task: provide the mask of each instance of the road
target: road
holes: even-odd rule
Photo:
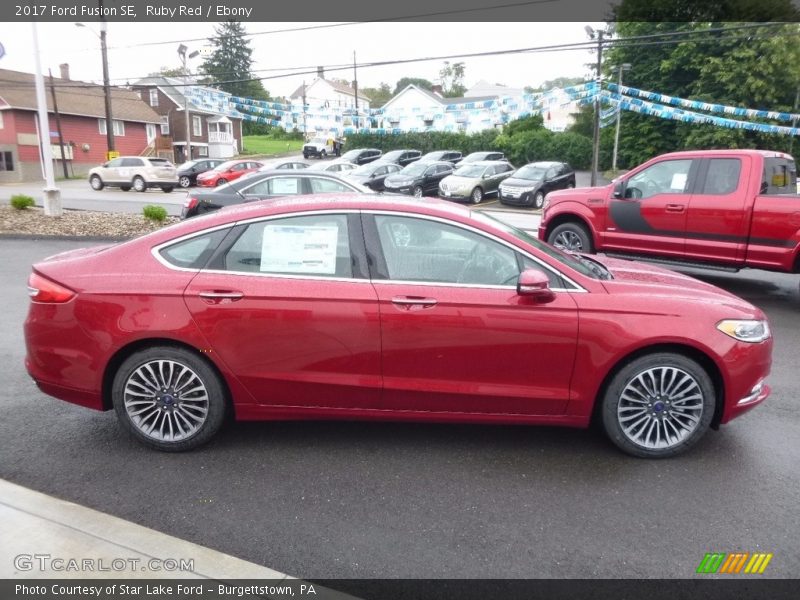
[[[81,245],[72,241],[3,241],[0,245],[0,279],[5,299],[0,325],[0,373],[3,417],[0,421],[0,477],[284,572],[308,578],[620,578],[690,578],[706,552],[773,552],[766,576],[795,578],[800,564],[797,506],[800,495],[800,413],[797,409],[800,338],[797,276],[752,272],[735,275],[701,274],[702,278],[749,299],[767,312],[775,333],[772,397],[762,406],[706,437],[687,455],[664,461],[637,460],[619,453],[600,433],[562,428],[320,422],[228,424],[211,445],[187,454],[165,454],[147,450],[124,435],[112,413],[98,413],[43,396],[24,373],[22,327],[27,308],[26,283],[31,261]],[[36,551],[18,539],[19,550]]]

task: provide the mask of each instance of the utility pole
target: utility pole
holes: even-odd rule
[[[107,22],[104,15],[103,6],[103,0],[98,0],[101,18],[100,34],[104,87],[107,139],[107,161],[112,158],[111,153],[115,151],[115,143],[113,129],[113,119],[111,101],[111,96],[107,52],[107,43],[106,39],[107,31]]]
[[[306,85],[305,80],[303,80],[302,89],[302,97],[303,119],[303,128],[304,140],[308,141],[307,140],[307,132],[306,95]]]
[[[591,180],[590,185],[593,187],[597,185],[597,179],[599,163],[600,137],[600,103],[602,54],[604,31],[599,31],[595,32],[590,26],[586,26],[586,30],[592,39],[597,35],[597,49],[596,82],[597,89],[594,101],[593,143],[593,150]]]
[[[354,93],[355,101],[354,105],[355,109],[355,122],[356,134],[358,131],[358,88],[356,68],[356,53],[357,52],[353,51],[353,59],[354,81]]]
[[[621,113],[622,110],[620,104],[617,105],[616,126],[612,162],[612,170],[616,177],[617,165],[617,160],[619,140],[620,131]],[[622,75],[624,70],[629,70],[632,66],[628,63],[624,63],[619,66],[618,79],[618,92],[621,98]]]
[[[33,35],[35,66],[35,85],[39,126],[39,131],[45,180],[44,197],[44,212],[46,216],[60,217],[62,213],[60,191],[56,188],[53,170],[53,158],[49,135],[49,124],[44,79],[42,73],[38,37],[38,32],[35,21],[31,22]]]
[[[51,70],[48,68],[50,88],[53,104],[54,115],[56,120],[57,130],[59,137],[59,144],[65,180],[69,177],[66,160],[66,158],[60,119],[60,115],[58,110],[56,94]]]
[[[799,102],[800,104],[800,86],[798,86],[793,106],[793,112],[797,114],[798,107]],[[790,136],[789,150],[789,154],[792,154],[793,148],[794,135]],[[795,117],[792,121],[792,128],[796,128],[797,124],[797,120]]]

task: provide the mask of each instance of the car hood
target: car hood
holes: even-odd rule
[[[421,176],[414,176],[397,174],[393,174],[388,176],[385,180],[386,183],[390,183],[408,181],[414,181],[418,180]]]
[[[513,177],[506,178],[502,183],[503,186],[522,187],[536,187],[540,186],[544,182],[541,180],[537,180],[527,179],[511,176]]]
[[[649,264],[630,260],[593,255],[591,259],[596,260],[608,268],[613,273],[613,279],[602,280],[603,285],[610,294],[623,294],[628,293],[639,296],[670,298],[678,300],[689,300],[719,307],[721,305],[739,311],[742,315],[754,318],[765,318],[760,310],[748,302],[725,290],[687,275]]]
[[[482,178],[476,177],[472,177],[453,175],[447,175],[442,181],[442,183],[446,183],[452,185],[470,185],[475,183]]]
[[[583,187],[551,191],[547,196],[552,206],[553,202],[567,199],[572,200],[583,201],[589,198],[607,198],[612,184],[607,186],[595,187]]]

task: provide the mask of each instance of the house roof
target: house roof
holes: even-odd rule
[[[181,111],[185,109],[186,105],[186,97],[183,92],[185,85],[186,85],[182,79],[162,76],[153,76],[140,79],[132,84],[135,88],[144,86],[151,87],[155,86],[163,92],[176,106],[177,110]],[[192,96],[192,94],[189,94],[189,110],[192,112],[198,112],[217,115],[221,113],[206,106],[199,105]],[[201,94],[206,93],[210,95],[221,95],[228,96],[232,95],[218,89],[197,84],[192,81],[188,84]],[[242,118],[234,112],[227,112],[227,116],[231,118]]]
[[[84,82],[63,79],[54,77],[53,81],[55,88],[59,113],[64,114],[105,118],[105,98],[103,86]],[[0,100],[10,107],[25,110],[37,110],[37,106],[34,74],[0,69]],[[159,123],[161,118],[151,107],[141,100],[136,92],[118,87],[110,87],[112,116],[116,120],[151,123]],[[49,111],[53,111],[52,96],[48,88],[46,96]],[[49,76],[45,80],[45,85],[49,87]]]
[[[355,89],[348,85],[322,78],[323,82],[324,81],[337,91],[346,95],[355,96]],[[292,94],[289,99],[301,98],[304,92],[302,83]],[[368,102],[372,102],[370,98],[360,92],[358,97]],[[306,92],[315,83],[321,79],[317,78],[310,84],[305,85]]]
[[[495,100],[499,97],[496,95],[472,97],[443,97],[433,92],[409,83],[406,87],[384,104],[384,109],[402,95],[412,88],[422,94],[426,96],[441,106],[446,106],[451,104],[470,103],[482,102],[488,100]]]
[[[500,84],[490,84],[484,79],[480,80],[465,92],[465,97],[470,98],[476,96],[494,95],[501,96],[518,96],[525,93],[524,89],[507,87],[507,86]]]

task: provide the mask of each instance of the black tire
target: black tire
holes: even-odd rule
[[[173,347],[153,347],[135,353],[125,360],[115,374],[112,386],[112,400],[119,422],[126,431],[144,445],[162,451],[177,452],[193,449],[209,441],[220,428],[225,418],[227,402],[225,389],[219,377],[211,366],[202,358],[193,352],[186,349]],[[187,370],[197,378],[183,379],[189,375],[176,377],[178,391],[182,383],[191,382],[194,389],[198,380],[205,389],[207,402],[190,398],[181,399],[179,393],[171,389],[163,396],[160,390],[153,390],[153,408],[142,410],[140,406],[131,402],[147,402],[141,391],[151,392],[141,385],[137,370],[149,363],[153,365],[158,361],[169,361],[175,368],[168,373],[188,371],[178,371],[179,367]],[[179,416],[186,415],[199,420],[202,413],[197,409],[190,410],[193,405],[204,407],[207,412],[199,424],[183,416],[184,423],[197,426],[194,432],[187,426],[187,435],[181,436],[174,427],[170,433],[150,425],[160,423],[165,426],[169,414],[170,422],[179,422]],[[137,394],[126,393],[127,384],[130,390]],[[178,439],[159,439],[171,436]],[[129,411],[140,413],[132,416]],[[156,377],[153,383],[160,383]]]
[[[476,204],[480,204],[483,198],[483,190],[481,187],[477,187],[472,190],[470,195],[470,199],[471,203]]]
[[[164,193],[170,193],[173,191],[174,187],[175,186],[162,186],[161,188]]]
[[[420,186],[415,186],[412,190],[412,195],[419,198],[424,196],[424,191],[422,187]]]
[[[604,430],[614,444],[630,455],[643,458],[668,458],[684,452],[696,444],[708,430],[715,411],[715,390],[711,379],[703,367],[693,360],[679,354],[665,352],[643,356],[627,364],[613,377],[602,399],[601,413]],[[637,379],[641,374],[646,382],[657,382],[649,386],[653,391],[652,396],[629,391],[640,387]],[[655,435],[664,447],[649,447]],[[627,431],[621,423],[620,418],[629,424]],[[629,392],[623,398],[623,392],[627,387]],[[671,394],[669,390],[677,390],[677,394]],[[665,438],[662,442],[661,434],[663,429]],[[653,374],[654,380],[644,374]],[[664,372],[663,380],[657,375]],[[636,402],[641,397],[644,402]]]
[[[179,183],[180,187],[185,188],[189,188],[191,185],[191,178],[187,176],[181,176],[179,179]]]
[[[549,234],[547,240],[551,245],[571,251],[587,253],[593,253],[594,251],[592,240],[584,226],[575,222],[566,222],[554,228]]]
[[[303,155],[304,159],[308,160],[309,158],[309,154],[305,153]]]
[[[135,191],[140,192],[147,192],[147,184],[141,176],[135,176],[132,181],[132,186]]]
[[[538,191],[534,194],[533,203],[533,208],[537,209],[541,209],[544,203],[545,195],[542,191]]]
[[[102,190],[105,185],[101,178],[97,175],[92,175],[89,181],[91,186],[93,190],[98,191]]]
[[[221,186],[227,183],[227,180],[223,178],[219,178],[221,179],[218,179],[215,185],[217,187]]]
[[[120,190],[124,192],[127,192],[131,190],[131,186],[125,185],[121,186],[120,185]]]
[[[321,159],[325,159],[327,155],[326,150],[321,150],[319,154]]]

